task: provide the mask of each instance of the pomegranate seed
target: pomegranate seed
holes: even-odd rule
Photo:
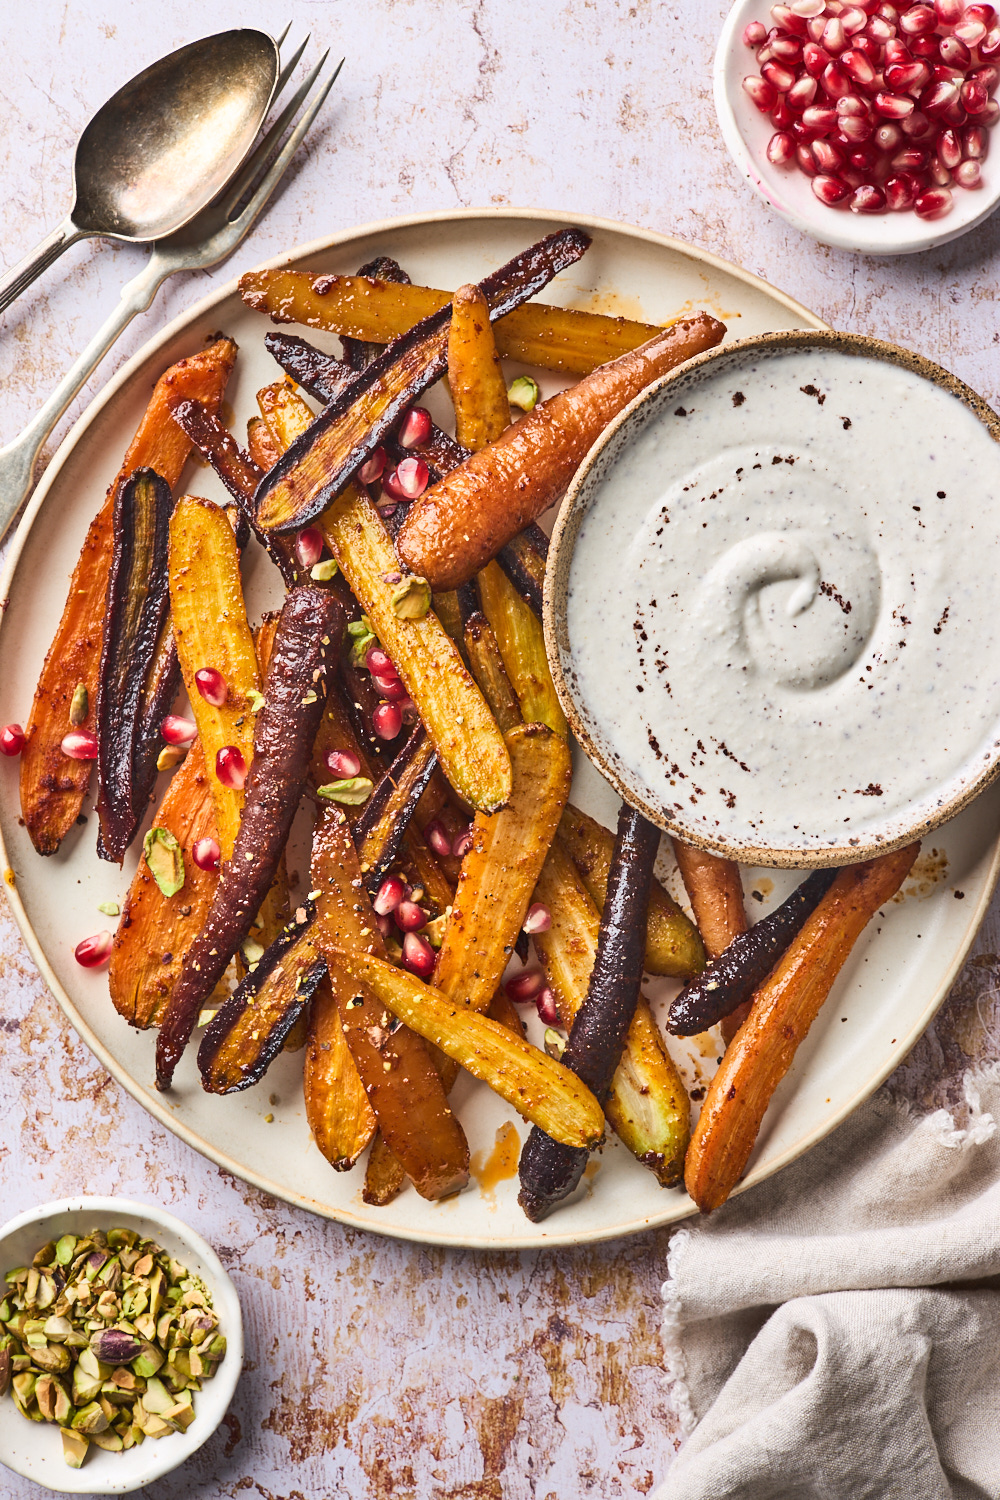
[[[849,192],[848,186],[839,177],[826,174],[820,174],[812,179],[812,191],[818,199],[829,206],[834,206],[844,201]]]
[[[805,19],[810,19],[823,15],[825,8],[825,0],[793,0],[789,8],[796,16]]]
[[[821,106],[811,106],[802,113],[802,124],[808,130],[823,133],[837,129],[837,115],[834,109]]]
[[[890,24],[883,18],[879,16],[871,17],[865,30],[865,34],[872,40],[880,45],[886,45],[896,37],[895,27]]]
[[[968,48],[957,37],[942,37],[939,44],[939,52],[942,64],[964,71],[969,68],[971,61],[971,55]]]
[[[850,150],[849,161],[854,168],[867,174],[871,174],[875,168],[877,159],[874,151],[870,145],[864,145]]]
[[[918,4],[911,7],[899,16],[899,27],[905,35],[919,36],[933,31],[938,22],[933,9],[927,5]]]
[[[532,903],[527,912],[522,927],[522,931],[529,935],[550,930],[552,923],[552,918],[549,908],[542,903]]]
[[[790,110],[799,113],[813,103],[818,89],[818,84],[816,79],[807,75],[799,78],[785,96],[785,103]]]
[[[547,1025],[554,1025],[558,1023],[559,1017],[554,992],[548,987],[544,987],[537,996],[536,1003],[539,1016],[542,1022]]]
[[[748,47],[754,48],[763,43],[767,35],[766,28],[758,20],[750,23],[745,27],[743,34],[743,42]]]
[[[849,38],[864,30],[868,20],[866,13],[862,8],[851,6],[841,12],[840,19],[845,33]]]
[[[843,25],[839,17],[831,17],[825,24],[822,37],[822,44],[830,52],[836,54],[842,52],[847,44],[847,39]]]
[[[11,723],[0,729],[0,753],[9,757],[14,757],[20,754],[25,742],[25,734],[21,724]]]
[[[904,119],[914,111],[915,105],[912,98],[883,92],[879,92],[874,95],[874,106],[876,113],[882,117],[898,121]]]
[[[402,713],[397,703],[380,702],[374,710],[372,716],[372,726],[376,735],[383,740],[392,740],[396,738],[402,729]]]
[[[980,57],[986,58],[995,56],[1000,50],[1000,26],[993,26],[987,32],[979,44]]]
[[[544,986],[544,977],[539,969],[525,969],[505,982],[504,989],[509,999],[516,1004],[526,1004],[534,1001]]]
[[[203,668],[196,671],[195,676],[195,683],[201,697],[212,706],[220,707],[226,702],[227,694],[227,684],[221,673],[215,669],[209,668]]]
[[[398,675],[394,664],[390,656],[380,646],[372,645],[367,650],[365,656],[365,664],[369,671],[383,675]]]
[[[960,86],[960,96],[962,104],[969,115],[980,115],[989,103],[989,95],[983,86],[971,80],[967,80]]]
[[[818,78],[825,68],[832,60],[829,54],[822,47],[815,43],[810,42],[805,44],[803,51],[803,62],[807,73],[814,78]]]
[[[396,911],[404,899],[405,889],[404,883],[398,876],[390,875],[381,884],[373,902],[373,908],[377,916],[387,916]]]
[[[218,869],[221,861],[221,846],[215,838],[207,837],[196,841],[192,848],[192,858],[197,867],[206,871]]]
[[[953,178],[950,171],[935,154],[931,159],[928,165],[928,174],[933,185],[937,187],[945,187],[951,184]]]
[[[942,64],[936,64],[932,70],[932,82],[953,82],[960,88],[965,76],[961,70]]]
[[[457,858],[464,858],[473,846],[474,838],[474,830],[471,824],[455,836],[451,853]]]
[[[934,0],[934,7],[939,24],[946,26],[953,26],[961,19],[964,8],[963,0]]]
[[[792,70],[776,60],[765,63],[761,71],[763,78],[779,92],[784,92],[791,88],[795,80],[795,75]]]
[[[889,177],[884,186],[887,204],[890,211],[899,212],[912,208],[916,195],[909,178],[904,175]]]
[[[994,125],[1000,117],[1000,104],[996,99],[991,99],[985,109],[977,118],[982,124],[988,127]]]
[[[423,493],[429,482],[429,472],[427,464],[420,458],[410,457],[401,461],[391,473],[383,475],[383,489],[397,500],[415,499]]]
[[[771,138],[766,149],[767,158],[774,165],[785,165],[790,163],[794,155],[795,147],[793,137],[786,132],[777,132]]]
[[[963,20],[955,27],[954,35],[970,47],[978,45],[987,34],[987,26],[980,20],[973,18]]]
[[[166,716],[161,723],[161,733],[163,738],[168,744],[178,746],[189,746],[197,736],[197,726],[194,720],[186,717],[171,714]]]
[[[394,913],[396,924],[402,932],[414,932],[424,927],[427,921],[427,914],[415,901],[404,899],[398,903]]]
[[[97,737],[92,732],[80,729],[69,731],[62,741],[61,746],[63,754],[75,760],[88,761],[94,760],[98,757],[99,749]]]
[[[818,44],[822,42],[824,32],[826,24],[826,19],[825,15],[810,19],[806,24],[807,28],[807,35],[810,41]]]
[[[325,766],[336,779],[350,779],[356,777],[360,774],[361,764],[357,755],[350,751],[338,750],[330,750],[325,757]]]
[[[960,104],[960,90],[953,80],[934,81],[921,97],[920,106],[925,113],[935,118],[941,118],[957,104]]]
[[[899,40],[895,39],[886,43],[884,51],[884,61],[887,68],[891,66],[904,66],[911,65],[914,60],[913,56],[906,44]]]
[[[853,48],[866,56],[875,68],[881,67],[883,59],[883,47],[863,33],[852,37]]]
[[[857,95],[849,94],[842,97],[837,101],[835,106],[838,117],[838,123],[841,123],[842,117],[868,117],[868,104]]]
[[[794,35],[805,35],[806,19],[794,11],[790,7],[778,4],[771,7],[770,14],[777,27]]]
[[[382,697],[391,702],[398,702],[408,696],[406,687],[398,676],[384,676],[372,673],[372,681]]]
[[[900,13],[898,8],[890,3],[880,3],[877,7],[875,13],[883,18],[890,24],[894,26],[898,26]]]
[[[914,205],[916,213],[922,218],[934,219],[944,216],[950,211],[953,201],[952,194],[946,186],[934,188],[918,196]]]
[[[988,139],[986,131],[980,126],[971,126],[962,131],[961,136],[963,155],[964,159],[984,160],[988,150]]]
[[[216,775],[220,782],[229,789],[243,790],[247,775],[247,769],[244,757],[238,747],[230,745],[221,748],[216,754]]]
[[[885,124],[878,127],[875,132],[875,139],[877,147],[884,152],[889,152],[895,150],[903,139],[903,132],[899,127],[893,124]]]
[[[76,946],[74,953],[76,960],[81,966],[89,968],[98,966],[107,961],[110,957],[113,945],[113,935],[107,931],[101,931],[85,939]]]
[[[981,165],[979,161],[970,159],[962,161],[955,170],[954,177],[957,184],[967,189],[973,189],[981,186]]]
[[[316,527],[308,527],[299,532],[296,537],[294,548],[297,561],[302,569],[309,569],[319,562],[323,551],[324,541],[321,533]]]
[[[988,3],[973,3],[966,8],[964,15],[966,19],[974,19],[981,20],[987,27],[996,20],[996,11],[993,5]]]
[[[810,177],[815,177],[818,171],[818,167],[814,158],[811,146],[803,144],[796,147],[796,160],[801,171]]]
[[[901,131],[912,140],[918,141],[928,139],[935,134],[935,126],[921,110],[915,110],[913,114],[901,123]]]
[[[852,195],[849,205],[850,210],[855,213],[879,213],[885,210],[886,204],[886,198],[884,192],[874,185],[868,184],[859,186]]]
[[[862,52],[856,49],[850,49],[843,54],[840,60],[840,65],[851,78],[862,86],[866,86],[874,82],[876,75],[876,71],[868,57]]]
[[[780,95],[770,118],[773,124],[781,130],[792,124],[793,114],[786,101],[785,96]]]
[[[424,407],[414,406],[409,409],[397,432],[397,440],[401,446],[408,449],[423,444],[429,440],[432,428],[430,413]]]
[[[893,156],[890,163],[892,168],[897,171],[924,171],[929,163],[929,152],[915,147],[910,146],[904,148]]]
[[[822,76],[822,86],[829,97],[835,100],[842,96],[851,92],[851,81],[848,76],[840,67],[837,62],[831,62],[824,70]]]
[[[993,65],[986,65],[974,71],[971,75],[971,80],[979,84],[986,89],[988,95],[992,95],[1000,81],[1000,69]]]
[[[939,59],[939,47],[938,38],[934,35],[927,35],[910,39],[909,45],[915,60],[920,59],[933,63]]]
[[[875,128],[867,115],[863,117],[849,116],[840,118],[840,131],[849,143],[862,143],[870,139]]]
[[[938,136],[936,144],[936,155],[945,168],[950,170],[956,167],[962,159],[962,148],[958,135],[952,129],[946,129]]]
[[[433,973],[435,959],[433,950],[428,942],[416,932],[407,932],[403,941],[403,966],[419,977],[426,979]]]
[[[424,838],[434,853],[441,857],[449,857],[452,852],[452,845],[451,838],[442,822],[435,818],[427,824],[423,831]]]
[[[764,63],[768,62],[774,59],[775,55],[773,47],[769,42],[766,45],[758,49],[756,53],[756,61],[762,67]]]
[[[884,79],[889,88],[895,92],[905,92],[914,89],[922,90],[932,79],[926,63],[918,61],[908,64],[891,66],[885,70]]]
[[[776,36],[770,44],[774,55],[780,62],[787,64],[794,64],[801,60],[803,48],[802,40],[796,37],[784,36]]]
[[[869,185],[868,180],[865,174],[849,166],[845,165],[838,174],[852,191],[864,186]]]
[[[387,457],[384,447],[378,446],[367,461],[358,469],[358,477],[362,484],[372,484],[380,478],[385,468]]]
[[[846,159],[841,150],[830,141],[821,139],[814,142],[812,148],[814,157],[821,172],[839,172],[845,164]]]

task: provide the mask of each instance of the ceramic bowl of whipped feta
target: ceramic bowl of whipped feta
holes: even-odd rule
[[[902,846],[956,815],[1000,769],[1000,617],[994,601],[1000,566],[1000,418],[956,377],[918,355],[868,337],[793,330],[722,345],[647,389],[602,435],[576,476],[553,533],[545,595],[545,638],[558,694],[579,742],[627,801],[660,826],[690,843],[749,864],[808,867],[849,864]]]

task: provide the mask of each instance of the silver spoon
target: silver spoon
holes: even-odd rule
[[[266,117],[279,71],[278,43],[260,30],[245,28],[221,33],[187,45],[154,63],[119,90],[95,115],[79,138],[74,165],[75,202],[67,218],[0,281],[0,312],[69,246],[81,239],[97,236],[138,244],[164,239],[185,226],[222,191],[248,153]]]

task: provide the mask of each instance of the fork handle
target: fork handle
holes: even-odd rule
[[[80,230],[69,216],[9,271],[0,277],[0,312],[6,309],[25,289],[73,243],[90,236],[88,231]]]
[[[149,306],[158,288],[175,267],[155,251],[141,272],[123,287],[119,303],[79,357],[56,387],[33,419],[17,438],[0,450],[0,541],[5,534],[32,487],[36,460],[44,442],[69,405],[132,318]]]

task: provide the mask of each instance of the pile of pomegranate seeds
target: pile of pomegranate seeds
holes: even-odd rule
[[[754,21],[745,28],[742,40],[755,51],[761,73],[743,79],[743,89],[777,128],[766,149],[771,164],[796,167],[812,179],[813,193],[825,204],[862,213],[910,210],[927,219],[940,218],[952,208],[951,187],[978,188],[988,147],[988,128],[1000,118],[1000,105],[993,97],[1000,73],[1000,21],[992,4],[964,4],[964,0],[936,0],[900,9],[886,0],[794,0],[771,7],[772,29]]]

